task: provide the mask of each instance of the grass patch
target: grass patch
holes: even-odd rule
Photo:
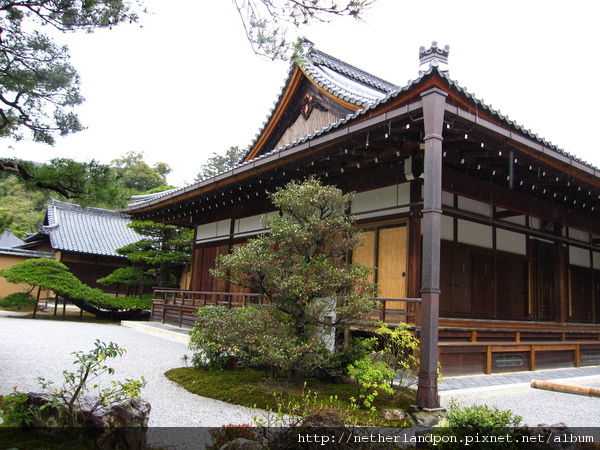
[[[406,396],[400,398],[390,399],[384,394],[379,395],[375,401],[375,412],[355,408],[350,398],[357,396],[357,389],[354,385],[342,383],[327,383],[312,379],[306,381],[306,385],[289,385],[283,380],[266,379],[263,372],[255,369],[242,369],[219,371],[209,371],[192,368],[179,368],[169,370],[164,374],[167,378],[179,384],[190,392],[202,396],[238,405],[276,411],[280,402],[284,399],[290,403],[301,403],[304,395],[311,391],[316,392],[318,399],[326,403],[332,398],[337,398],[338,405],[347,413],[349,421],[358,425],[386,427],[404,425],[397,422],[384,420],[379,411],[385,408],[405,409],[410,405],[415,403],[415,397],[413,391]]]

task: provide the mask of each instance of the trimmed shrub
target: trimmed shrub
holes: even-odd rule
[[[16,308],[19,310],[24,307],[33,306],[36,304],[37,300],[32,296],[28,293],[22,292],[13,293],[6,296],[0,300],[0,307]]]

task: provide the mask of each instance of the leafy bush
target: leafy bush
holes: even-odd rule
[[[374,361],[372,355],[367,355],[348,366],[348,374],[355,378],[358,388],[358,403],[368,409],[373,407],[373,403],[380,390],[390,395],[394,394],[390,384],[394,378],[395,373],[386,362],[380,361]]]
[[[29,399],[29,395],[25,393],[19,392],[16,389],[10,394],[3,397],[2,402],[3,406],[6,410],[3,417],[4,425],[10,427],[20,427],[28,425],[33,422],[33,415],[28,405]]]
[[[395,374],[390,381],[390,386],[393,390],[394,395],[400,394],[404,394],[407,389],[416,383],[416,376],[419,366],[419,356],[418,358],[419,341],[414,335],[407,324],[403,323],[399,323],[395,328],[391,329],[384,323],[380,321],[380,326],[376,331],[376,335],[380,343],[381,349],[371,357],[376,361],[381,361],[387,364]]]
[[[471,442],[469,448],[478,449],[518,449],[520,444],[517,436],[529,434],[527,429],[521,427],[522,417],[515,415],[509,410],[503,410],[485,405],[479,405],[460,407],[453,402],[446,416],[447,423],[436,431],[435,435],[441,439],[436,447],[443,450],[450,449],[463,449],[466,442]],[[486,442],[477,442],[479,437],[487,437]],[[513,436],[510,441],[503,438],[507,436]],[[451,436],[456,439],[442,439]]]
[[[377,340],[376,338],[363,338],[351,337],[348,342],[341,345],[337,345],[334,352],[322,352],[322,357],[314,367],[309,375],[323,381],[332,382],[340,381],[344,377],[348,375],[348,366],[356,361],[373,352],[373,347]]]
[[[13,293],[6,296],[0,300],[0,307],[5,307],[21,309],[21,308],[35,305],[37,301],[35,298],[28,293],[22,292]]]
[[[290,369],[299,358],[306,357],[307,350],[299,344],[293,334],[293,330],[278,318],[275,310],[268,308],[258,308],[251,306],[229,309],[222,306],[206,306],[198,310],[196,326],[190,333],[190,349],[196,351],[192,361],[195,367],[204,367],[216,370],[234,367],[253,367],[263,369],[266,374],[276,378],[284,372]]]

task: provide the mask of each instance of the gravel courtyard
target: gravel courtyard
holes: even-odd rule
[[[15,386],[20,392],[39,391],[38,376],[60,383],[63,369],[74,370],[72,352],[92,350],[96,339],[106,342],[114,342],[128,351],[123,357],[110,361],[115,373],[112,379],[139,378],[143,376],[148,382],[141,396],[151,404],[149,443],[156,445],[167,445],[176,441],[185,448],[189,443],[186,439],[193,439],[197,445],[198,433],[208,433],[207,428],[233,424],[251,423],[260,412],[191,394],[166,378],[164,371],[185,365],[183,355],[192,356],[184,342],[117,325],[107,325],[51,320],[35,320],[18,318],[0,317],[0,394],[9,394]],[[563,422],[572,427],[600,427],[600,399],[532,389],[525,384],[507,386],[456,390],[442,392],[442,405],[448,406],[452,398],[462,405],[483,403],[512,411],[522,416],[528,425],[549,424]],[[600,376],[562,380],[565,383],[600,387]],[[193,438],[189,437],[192,429],[197,430]]]
[[[218,427],[224,425],[250,423],[257,413],[247,408],[233,405],[191,394],[164,376],[164,372],[172,368],[184,366],[183,354],[191,355],[185,343],[117,325],[107,325],[51,320],[35,320],[18,318],[0,317],[0,393],[7,395],[16,386],[20,392],[40,391],[37,377],[42,376],[57,383],[61,382],[63,369],[74,370],[72,352],[92,350],[96,338],[107,343],[113,341],[128,352],[122,357],[111,360],[109,366],[115,368],[114,380],[143,377],[148,381],[141,396],[151,404],[149,427],[161,427],[161,432],[154,436],[149,429],[149,441],[158,445],[168,431],[165,427]],[[183,434],[172,430],[176,435]]]

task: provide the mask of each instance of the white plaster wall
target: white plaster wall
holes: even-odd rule
[[[197,228],[196,241],[203,241],[229,235],[231,223],[231,219],[228,219],[220,221],[211,223],[198,226]]]
[[[496,229],[496,246],[497,250],[520,255],[526,255],[526,235],[507,230],[501,229]]]
[[[482,202],[459,196],[458,201],[458,209],[470,212],[490,218],[492,217],[492,205],[488,204]]]
[[[358,193],[354,195],[351,205],[351,213],[362,218],[389,214],[392,212],[405,212],[409,211],[410,195],[410,183],[402,183],[404,184],[395,185],[373,190]],[[394,211],[395,207],[401,207]],[[388,209],[384,211],[378,211],[383,209]]]
[[[492,249],[493,247],[493,231],[491,226],[481,224],[460,219],[458,221],[458,242],[460,243],[472,245],[480,247]]]
[[[590,255],[588,250],[572,246],[569,246],[569,264],[587,268],[590,268]]]

